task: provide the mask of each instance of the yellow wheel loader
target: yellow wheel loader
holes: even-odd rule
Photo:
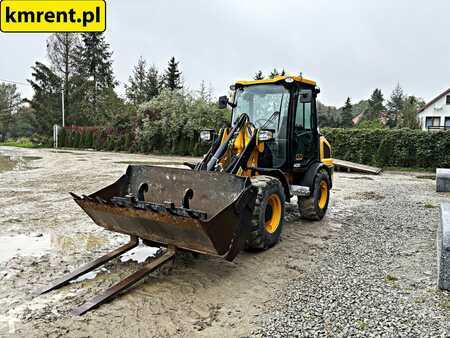
[[[181,250],[210,255],[221,256],[230,261],[234,259],[241,249],[256,250],[265,250],[278,243],[283,229],[285,204],[296,196],[301,217],[311,220],[321,220],[327,211],[332,184],[333,168],[330,145],[319,132],[316,100],[319,90],[315,82],[298,76],[279,76],[269,80],[239,81],[232,86],[232,100],[224,96],[219,98],[220,108],[232,107],[230,126],[219,131],[203,130],[200,134],[201,141],[211,143],[211,147],[200,162],[195,164],[185,163],[189,168],[183,169],[138,165],[130,165],[125,174],[114,183],[88,196],[72,195],[76,203],[100,226],[108,230],[129,235],[131,239],[129,243],[62,278],[55,283],[37,292],[39,294],[61,287],[70,281],[135,247],[140,243],[167,248],[164,254],[148,264],[142,269],[76,310],[76,314],[80,315],[117,295],[165,262],[173,258],[177,250]]]

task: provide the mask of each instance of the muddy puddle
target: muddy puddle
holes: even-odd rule
[[[37,234],[25,235],[26,234],[0,236],[0,263],[5,262],[15,257],[41,257],[47,254],[55,254],[59,252],[69,253],[72,252],[90,252],[108,246],[108,241],[101,237],[90,234],[63,235],[54,233],[48,234],[35,233]],[[158,248],[147,246],[142,243],[138,246],[119,257],[122,262],[134,261],[138,263],[143,263],[149,258],[156,256],[160,249]],[[103,269],[99,269],[80,279],[92,279]]]
[[[0,173],[3,172],[15,170],[21,170],[30,169],[30,167],[29,162],[41,159],[41,157],[33,156],[25,156],[9,155],[5,155],[0,153]]]
[[[16,235],[12,236],[0,236],[0,262],[5,262],[15,257],[19,256],[24,257],[26,256],[39,257],[49,252],[51,247],[50,240],[50,236],[46,235],[29,236],[25,235]]]
[[[160,248],[151,247],[144,245],[142,242],[139,246],[121,255],[119,258],[121,262],[126,262],[133,261],[139,264],[146,262],[150,258],[154,257],[160,252]],[[107,274],[111,272],[111,271],[104,267],[100,267],[96,269],[85,274],[70,282],[71,284],[80,282],[88,280],[92,280],[96,278],[98,274]]]
[[[147,246],[141,243],[139,246],[121,256],[120,259],[122,262],[133,261],[138,262],[136,263],[141,263],[145,262],[148,258],[155,257],[158,253],[161,250],[158,248]]]

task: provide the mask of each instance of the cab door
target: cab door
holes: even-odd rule
[[[315,98],[312,89],[299,89],[297,93],[296,98],[293,120],[292,155],[294,164],[294,168],[300,168],[307,167],[310,162],[319,159],[319,137],[317,127],[317,125]]]

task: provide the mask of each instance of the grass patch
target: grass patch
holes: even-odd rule
[[[430,209],[437,207],[436,206],[430,203],[426,203],[425,202],[424,207]]]
[[[422,304],[426,302],[426,297],[424,296],[419,296],[415,298],[414,297],[414,302],[417,304]]]
[[[367,321],[363,320],[358,320],[356,323],[356,325],[358,329],[363,331],[368,329],[368,325],[369,326]]]
[[[31,139],[22,137],[24,138],[12,139],[7,140],[4,142],[0,142],[0,146],[20,147],[21,148],[43,148],[46,146],[45,145],[38,143],[32,141]]]
[[[4,143],[0,143],[0,146],[2,146],[17,147],[22,148],[43,148],[44,146],[31,143],[26,143],[8,142],[2,142]]]
[[[398,278],[396,276],[389,274],[387,274],[384,279],[386,283],[390,285],[391,287],[396,289],[400,289],[400,286],[398,282]]]
[[[396,276],[389,274],[388,273],[385,277],[385,281],[388,282],[394,282],[398,281],[398,278]]]
[[[449,310],[450,312],[450,301],[446,300],[448,301],[445,301],[441,302],[440,306],[444,309]]]

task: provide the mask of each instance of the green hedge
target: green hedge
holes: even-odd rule
[[[384,167],[410,167],[425,168],[450,167],[450,131],[440,132],[428,132],[419,130],[403,129],[336,129],[324,128],[321,131],[331,144],[333,151],[333,157],[359,163]]]
[[[199,135],[196,131],[191,138],[179,138],[176,143],[161,135],[154,136],[152,140],[148,139],[141,139],[141,141],[134,138],[132,133],[103,129],[65,128],[59,136],[59,143],[60,147],[101,150],[106,151],[117,151],[181,155],[190,156],[200,156],[207,152],[209,146],[199,142]]]
[[[402,129],[335,129],[325,128],[321,130],[331,144],[333,151],[333,157],[359,163],[384,167],[450,168],[450,131],[442,132],[427,132],[418,130]],[[194,132],[191,137],[179,137],[176,141],[159,133],[151,138],[144,138],[136,139],[132,133],[120,132],[109,129],[72,129],[66,128],[60,136],[60,145],[63,147],[80,148],[84,149],[91,148],[98,150],[182,155],[201,156],[209,149],[208,145],[199,142],[198,132]]]

